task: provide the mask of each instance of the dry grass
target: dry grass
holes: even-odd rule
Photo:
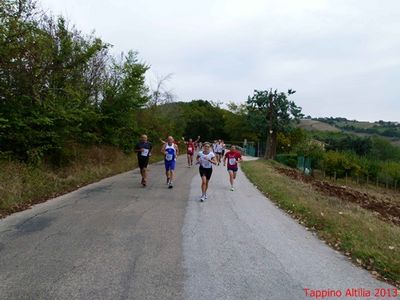
[[[6,161],[0,161],[0,218],[5,216],[11,213],[25,209],[35,204],[76,189],[82,186],[116,174],[130,170],[137,167],[137,159],[134,153],[127,155],[114,147],[100,147],[80,148],[76,149],[76,155],[74,160],[66,167],[55,169],[47,165],[43,164],[37,167],[33,167],[20,162]],[[150,160],[154,162],[161,159],[159,151],[154,151],[155,156]]]
[[[314,190],[311,185],[290,178],[276,172],[273,166],[274,162],[268,162],[263,160],[243,162],[242,168],[253,183],[272,200],[276,202],[280,207],[288,212],[303,225],[317,232],[319,237],[338,250],[342,251],[357,263],[374,273],[380,274],[381,278],[386,279],[400,287],[400,227],[381,220],[372,212],[366,210],[353,203],[345,202],[340,199],[324,195]]]
[[[313,130],[318,131],[338,132],[342,131],[341,130],[331,125],[320,121],[314,120],[302,119],[298,125],[300,128],[311,131]]]

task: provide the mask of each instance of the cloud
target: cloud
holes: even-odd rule
[[[380,1],[374,0],[291,0],[275,1],[255,0],[251,1],[237,0],[171,1],[153,0],[78,1],[42,0],[43,6],[65,15],[82,30],[89,32],[93,29],[106,41],[114,44],[114,51],[138,50],[142,58],[159,74],[173,73],[175,77],[168,83],[182,101],[201,98],[222,101],[243,101],[256,89],[278,88],[284,90],[292,88],[298,91],[292,99],[303,107],[304,113],[319,116],[339,116],[367,120],[387,119],[400,121],[399,99],[400,59],[398,55],[400,44],[400,2],[393,0]]]

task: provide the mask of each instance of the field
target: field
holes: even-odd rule
[[[315,120],[302,119],[299,124],[298,127],[303,129],[311,131],[313,130],[320,131],[338,132],[342,131],[341,130],[333,126],[326,123]]]
[[[296,171],[285,167],[275,162],[269,162],[261,160],[242,163],[242,167],[247,176],[263,193],[310,230],[314,231],[321,239],[334,248],[342,252],[356,263],[370,271],[373,275],[389,281],[400,287],[400,225],[399,220],[400,206],[399,202],[376,190],[369,193],[348,187],[345,187],[323,182],[318,180],[306,179]]]

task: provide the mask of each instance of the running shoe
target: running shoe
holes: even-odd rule
[[[201,195],[200,202],[204,202],[205,198],[204,194],[202,197]]]
[[[206,193],[204,196],[205,199],[208,199],[208,197]]]
[[[231,187],[230,191],[234,191],[234,187]]]
[[[169,189],[172,189],[173,187],[172,182],[170,182],[168,186]]]

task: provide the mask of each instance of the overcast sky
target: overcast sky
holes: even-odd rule
[[[339,116],[360,120],[385,120],[400,121],[400,0],[392,0],[220,0],[185,1],[168,0],[39,0],[43,8],[54,14],[61,14],[85,33],[92,32],[114,46],[113,51],[138,50],[141,59],[151,65],[152,74],[164,75],[174,73],[168,84],[180,100],[202,99],[225,102],[244,102],[254,89],[276,88],[283,91],[292,88],[298,92],[291,97],[302,108],[305,115],[320,116]]]

